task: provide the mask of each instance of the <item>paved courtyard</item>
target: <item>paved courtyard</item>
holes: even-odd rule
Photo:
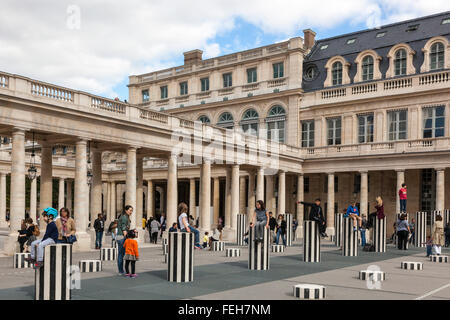
[[[169,283],[166,279],[167,264],[163,263],[164,258],[160,245],[147,244],[141,250],[141,259],[137,264],[138,279],[131,279],[117,276],[115,262],[104,262],[102,273],[81,273],[81,290],[72,290],[73,300],[110,299],[156,300],[161,299],[189,299],[200,300],[205,299],[220,300],[224,299],[277,300],[293,300],[292,286],[299,283],[310,283],[326,285],[328,299],[450,299],[450,265],[446,263],[434,263],[425,258],[425,248],[412,248],[407,251],[398,251],[392,246],[388,246],[388,252],[384,254],[371,253],[359,251],[359,257],[343,257],[338,249],[328,241],[322,244],[322,263],[303,263],[301,246],[297,243],[292,247],[287,248],[284,253],[271,253],[270,271],[251,271],[247,269],[248,248],[241,248],[241,257],[227,258],[224,252],[195,251],[194,282],[181,284]],[[12,257],[1,257],[0,262],[0,299],[33,299],[34,289],[34,271],[30,269],[12,269]],[[366,282],[358,279],[358,272],[371,265],[376,265],[387,275],[379,290],[368,289]],[[418,271],[400,270],[400,261],[415,261],[424,263],[424,270]],[[100,253],[93,251],[73,254],[74,265],[81,259],[97,259]],[[449,250],[444,249],[442,254],[448,254]]]

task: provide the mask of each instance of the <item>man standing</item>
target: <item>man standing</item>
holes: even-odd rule
[[[399,191],[400,207],[400,213],[406,213],[407,197],[407,187],[405,183],[403,183],[402,186]]]
[[[320,234],[323,238],[328,236],[325,231],[326,229],[326,225],[323,213],[323,211],[320,205],[322,201],[318,198],[316,198],[314,203],[309,203],[301,201],[300,203],[306,206],[310,206],[311,207],[309,215],[309,220],[317,222]]]
[[[270,243],[272,244],[275,240],[275,229],[277,226],[277,222],[275,218],[273,217],[273,213],[271,212],[269,212],[269,219],[270,237]]]
[[[101,249],[102,244],[102,240],[104,229],[104,220],[102,216],[102,214],[98,214],[98,218],[94,221],[94,227],[96,234],[96,242],[95,240],[96,249]]]

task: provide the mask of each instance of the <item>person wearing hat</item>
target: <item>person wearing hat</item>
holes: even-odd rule
[[[53,208],[49,207],[44,209],[42,216],[44,220],[47,224],[46,231],[43,238],[40,240],[36,240],[31,243],[31,251],[30,258],[27,258],[24,260],[34,263],[36,268],[40,268],[43,264],[44,248],[49,245],[57,243],[59,232],[58,234],[58,229],[54,221],[58,215],[58,211]]]

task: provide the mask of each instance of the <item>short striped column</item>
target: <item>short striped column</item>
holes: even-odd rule
[[[164,244],[162,245],[163,253],[163,254],[167,254],[168,252],[168,244]]]
[[[401,269],[412,270],[423,270],[423,263],[419,262],[415,262],[406,261],[402,262],[401,263]]]
[[[118,249],[116,248],[101,248],[100,255],[100,260],[103,261],[113,261],[117,259],[118,251]]]
[[[426,233],[427,217],[427,213],[425,212],[416,212],[415,217],[415,228],[414,245],[417,247],[425,247],[426,245]]]
[[[270,231],[268,228],[264,228],[263,235],[263,241],[259,242],[255,242],[255,228],[251,227],[249,230],[249,255],[248,268],[251,270],[269,270],[269,266],[270,258],[269,254],[270,242]]]
[[[343,244],[342,255],[345,256],[358,256],[358,231],[354,231],[353,228],[353,221],[352,219],[348,217],[343,219],[343,240],[342,238]]]
[[[44,255],[43,266],[35,270],[35,300],[71,300],[71,276],[72,254],[72,245],[68,244],[55,244],[53,245],[49,245],[44,248]]]
[[[117,240],[112,239],[112,246],[110,247],[115,248],[117,249],[118,248],[117,244]]]
[[[185,232],[170,232],[169,235],[168,269],[168,282],[189,282],[193,281],[193,270],[194,248],[194,234]]]
[[[238,214],[237,217],[237,228],[236,233],[237,231],[237,238],[236,236],[238,246],[243,246],[245,245],[244,238],[245,238],[244,234],[246,233],[247,223],[247,215],[242,214]]]
[[[372,241],[374,246],[374,251],[379,253],[383,253],[386,252],[386,218],[380,219],[376,218],[375,216],[373,223]]]
[[[227,248],[226,251],[226,257],[239,257],[240,255],[240,249],[238,248]]]
[[[285,249],[284,245],[279,245],[273,244],[272,247],[272,252],[275,253],[282,253],[286,250]]]
[[[19,268],[17,269],[26,268],[32,268],[33,266],[33,264],[32,263],[25,260],[25,258],[29,258],[30,257],[30,253],[15,253],[13,259],[13,268]]]
[[[285,233],[286,241],[286,246],[292,246],[293,230],[293,215],[288,213],[285,214],[286,226],[286,235]]]
[[[361,280],[380,281],[385,281],[386,279],[386,277],[385,272],[376,270],[361,270],[359,273],[359,279]]]
[[[102,261],[100,260],[80,260],[79,263],[80,272],[85,273],[99,272],[102,271]]]
[[[334,240],[335,244],[337,247],[341,247],[342,245],[342,236],[343,218],[343,214],[339,213],[335,214],[335,219],[334,223],[335,231]]]
[[[430,255],[430,260],[431,262],[446,263],[448,262],[448,256],[436,255]]]
[[[320,244],[320,237],[317,222],[308,220],[304,220],[304,228],[303,251],[303,262],[320,262],[321,257]]]
[[[225,242],[221,241],[212,241],[212,251],[224,251],[225,249]]]
[[[325,297],[325,287],[320,285],[310,284],[298,284],[300,285],[296,285],[293,287],[294,293],[294,297],[301,299],[314,300],[324,299]]]

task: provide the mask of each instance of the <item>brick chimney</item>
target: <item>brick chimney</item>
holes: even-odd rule
[[[197,64],[202,61],[202,57],[203,51],[202,51],[198,49],[194,50],[182,53],[184,54],[184,65],[192,65]]]
[[[315,39],[316,33],[310,29],[305,29],[304,31],[303,29],[304,37],[304,48],[307,49],[307,50],[312,48],[315,42]]]

